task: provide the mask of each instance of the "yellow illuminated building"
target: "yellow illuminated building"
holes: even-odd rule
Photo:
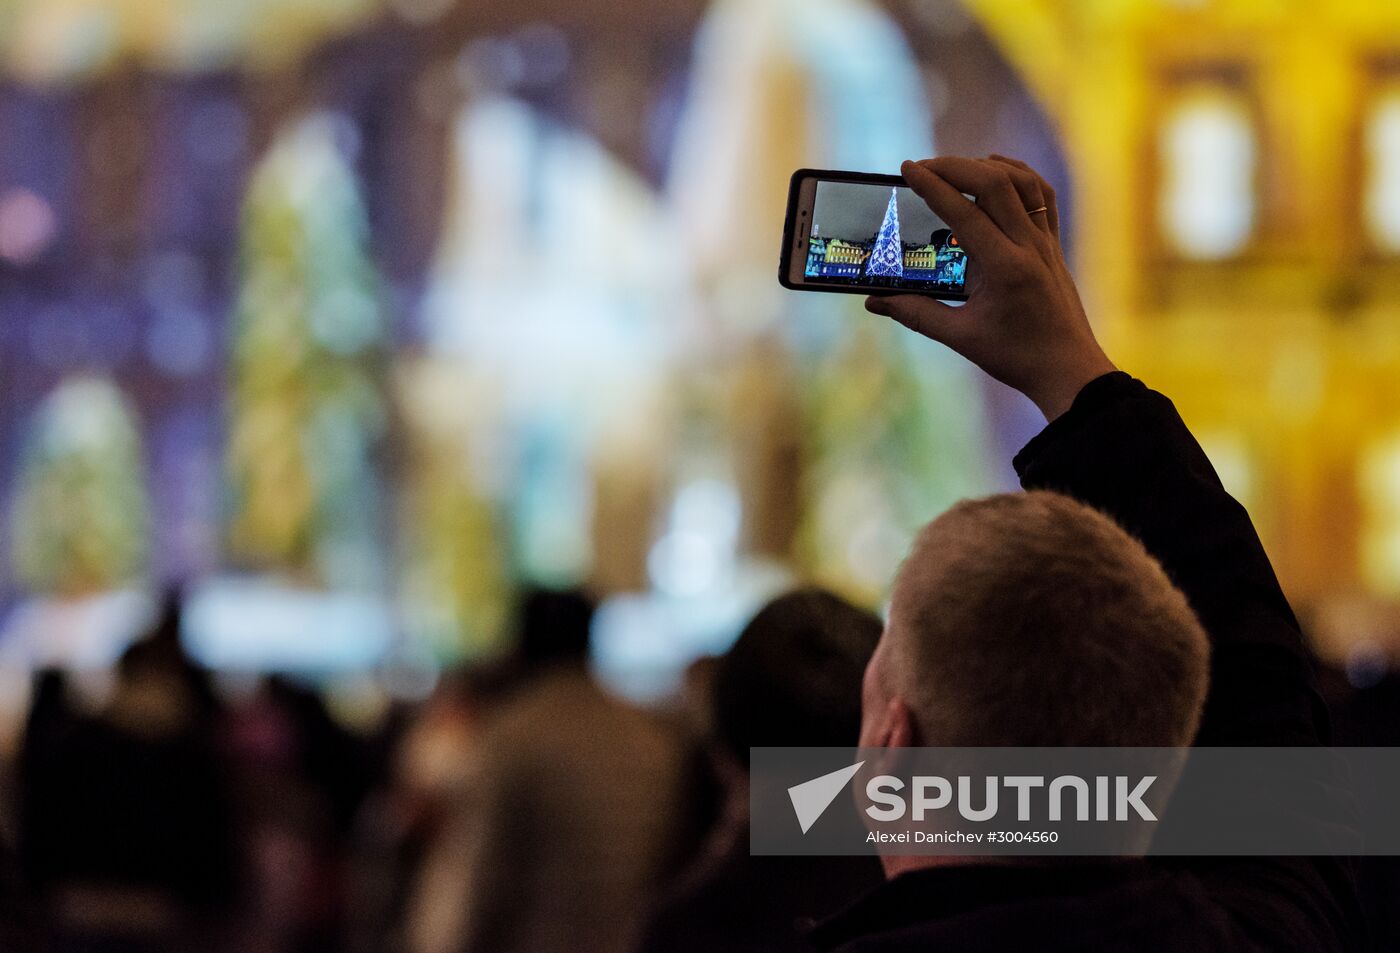
[[[841,264],[862,265],[868,255],[868,251],[859,246],[840,239],[834,239],[827,244],[826,262],[833,264]]]
[[[937,248],[932,244],[910,248],[906,247],[903,252],[903,267],[907,269],[932,269],[936,266]]]
[[[1086,305],[1120,365],[1171,395],[1210,453],[1224,480],[1248,506],[1290,594],[1301,604],[1351,618],[1392,618],[1400,589],[1400,4],[1347,0],[1323,4],[1266,0],[1219,0],[1209,3],[969,0],[969,5],[1058,126],[1074,180],[1076,261]],[[1334,650],[1363,636],[1356,623],[1322,635]]]

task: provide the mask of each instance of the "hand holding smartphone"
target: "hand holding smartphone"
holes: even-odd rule
[[[791,178],[779,279],[789,289],[846,293],[915,293],[948,300],[966,300],[969,259],[954,233],[899,176],[826,170],[800,169]]]
[[[1115,368],[1096,340],[1061,249],[1056,193],[1049,183],[1024,162],[995,155],[982,159],[948,156],[902,164],[903,178],[801,170],[794,178],[783,250],[782,283],[792,289],[867,293],[866,308],[957,351],[995,378],[1029,396],[1051,420],[1066,410],[1085,383]],[[933,240],[935,266],[930,274],[917,254],[924,240],[919,231],[934,221],[953,230],[944,246]],[[917,206],[900,200],[906,182]],[[857,197],[852,188],[878,191],[879,195]],[[953,307],[935,298],[964,300],[963,307]]]

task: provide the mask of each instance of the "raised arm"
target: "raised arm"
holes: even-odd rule
[[[1186,595],[1212,640],[1211,684],[1196,744],[1214,746],[1314,745],[1328,740],[1327,714],[1314,687],[1300,631],[1245,510],[1225,490],[1205,456],[1168,399],[1121,372],[1103,376],[1085,386],[1069,411],[1045,428],[1015,459],[1024,487],[1060,490],[1109,514],[1144,543]]]
[[[1246,512],[1227,492],[1169,400],[1115,369],[1095,340],[1061,251],[1054,191],[1026,166],[1007,159],[942,158],[904,165],[906,181],[953,227],[974,261],[973,294],[966,307],[956,309],[916,295],[869,299],[868,307],[953,348],[1036,402],[1051,423],[1014,461],[1024,487],[1056,489],[1108,513],[1144,543],[1185,593],[1213,639],[1212,682],[1198,743],[1205,745],[1308,745],[1326,741],[1326,715],[1312,683],[1300,632]]]
[[[1098,508],[1140,539],[1187,596],[1212,640],[1211,684],[1196,744],[1204,746],[1313,746],[1328,741],[1327,715],[1315,688],[1299,628],[1246,511],[1225,490],[1208,460],[1169,400],[1113,367],[1094,338],[1060,249],[1054,193],[1032,169],[1011,159],[941,159],[904,165],[905,180],[956,230],[975,267],[972,299],[960,310],[915,295],[869,299],[867,307],[951,347],[1035,401],[1050,423],[1015,459],[1024,487],[1057,490]],[[1353,949],[1358,920],[1353,886],[1345,862],[1327,858],[1219,858],[1183,862],[1198,874],[1247,939],[1271,949]]]

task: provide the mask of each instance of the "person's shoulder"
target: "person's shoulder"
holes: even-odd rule
[[[729,953],[794,953],[808,949],[787,904],[773,894],[794,885],[774,882],[762,859],[749,856],[746,843],[736,842],[732,849],[710,858],[682,876],[657,905],[647,927],[643,953],[682,953],[723,950]]]
[[[1095,867],[1030,870],[1003,869],[979,870],[945,868],[903,875],[876,889],[840,914],[818,925],[809,935],[815,949],[838,953],[877,948],[890,953],[952,947],[966,953],[983,953],[1011,949],[1036,949],[1042,953],[1090,950],[1142,953],[1221,953],[1254,950],[1229,917],[1190,872],[1136,866],[1122,873]]]
[[[492,716],[484,734],[487,748],[509,747],[537,752],[559,747],[568,749],[603,742],[627,733],[630,728],[651,723],[649,715],[609,695],[584,672],[562,670],[542,674],[519,688]]]
[[[1172,953],[1189,950],[1193,953],[1249,953],[1255,948],[1240,932],[1238,927],[1193,872],[1175,869],[1151,869],[1145,876],[1099,890],[1046,900],[1025,902],[1016,910],[992,911],[992,916],[1023,925],[1027,939],[1053,926],[1065,942],[1040,949],[1066,950],[1095,949],[1133,951],[1137,953]]]

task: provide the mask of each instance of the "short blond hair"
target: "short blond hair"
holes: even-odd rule
[[[895,580],[887,632],[890,665],[885,671],[910,706],[926,746],[1185,746],[1195,737],[1208,683],[1209,640],[1185,597],[1145,548],[1104,514],[1061,494],[1035,490],[962,502],[922,528]]]

